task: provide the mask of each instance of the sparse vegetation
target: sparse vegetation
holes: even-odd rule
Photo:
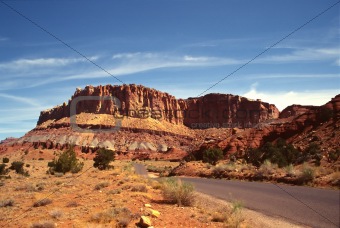
[[[193,204],[195,198],[194,193],[194,188],[192,184],[184,182],[184,184],[181,180],[173,178],[164,178],[162,182],[162,189],[163,197],[170,203],[176,203],[180,206],[189,206]]]
[[[109,223],[114,220],[115,220],[123,225],[126,224],[126,226],[129,224],[132,218],[132,214],[130,210],[128,208],[124,207],[122,208],[113,208],[106,211],[97,213],[93,215],[92,216],[91,220],[92,222],[103,223]]]
[[[14,200],[10,199],[7,199],[0,201],[0,208],[3,207],[9,207],[14,206]]]
[[[109,183],[107,182],[102,182],[100,183],[96,185],[95,185],[94,189],[96,190],[100,190],[101,189],[109,186]]]
[[[36,222],[31,225],[31,228],[54,228],[56,227],[55,223],[48,221],[45,221],[41,222]]]
[[[253,149],[253,148],[248,149],[246,152],[245,156],[245,160],[249,163],[253,164],[255,166],[260,167],[263,162],[268,159],[271,163],[275,163],[276,164],[280,167],[282,167],[286,166],[290,164],[294,164],[297,160],[297,159],[300,155],[299,151],[295,149],[293,145],[292,144],[288,144],[282,139],[278,139],[276,143],[276,144],[269,143],[269,142],[263,145],[262,147]]]
[[[141,184],[136,185],[132,186],[131,191],[134,192],[147,192],[148,190],[146,186],[147,185]]]
[[[45,206],[52,203],[52,200],[48,198],[44,198],[44,199],[39,200],[34,203],[33,206],[34,207],[38,207]]]
[[[335,162],[339,159],[340,155],[340,148],[336,148],[338,149],[329,152],[328,155],[328,161],[331,162]]]
[[[2,159],[3,163],[9,163],[9,158],[5,157]]]
[[[84,165],[84,163],[79,161],[76,156],[76,154],[73,148],[74,147],[71,147],[60,155],[58,159],[54,159],[53,161],[48,163],[48,167],[50,167],[49,172],[49,173],[54,174],[55,172],[64,173],[64,174],[68,172],[77,173],[81,171]]]
[[[63,214],[63,212],[61,210],[55,209],[49,212],[49,213],[52,218],[57,219],[61,218]]]
[[[25,171],[23,167],[24,167],[24,162],[19,161],[16,161],[12,162],[10,167],[9,168],[9,169],[14,170],[15,170],[16,173],[21,174],[25,176],[29,176],[29,175],[28,171]]]
[[[104,170],[112,167],[109,166],[110,162],[114,161],[115,157],[115,155],[113,151],[101,148],[96,153],[96,155],[93,160],[94,160],[94,167],[99,169],[100,170]]]
[[[314,180],[315,171],[312,167],[307,164],[303,164],[302,170],[300,175],[299,178],[301,182],[305,184],[310,182]]]
[[[276,164],[272,164],[269,160],[265,160],[263,164],[260,167],[257,172],[258,175],[263,176],[268,176],[273,174],[277,168],[278,168]]]
[[[9,170],[6,168],[6,164],[0,164],[0,175],[6,175],[7,174]]]
[[[214,165],[220,160],[223,158],[223,151],[221,149],[217,148],[210,148],[212,149],[208,149],[203,152],[203,159],[202,157],[203,162],[209,163],[213,165]]]

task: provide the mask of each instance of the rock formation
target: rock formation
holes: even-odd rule
[[[177,99],[172,95],[139,85],[130,84],[132,85],[114,86],[110,85],[94,87],[92,86],[86,86],[84,90],[78,89],[68,102],[49,110],[42,111],[37,124],[39,125],[49,120],[58,120],[66,117],[70,117],[70,109],[72,101],[76,103],[76,112],[81,113],[108,114],[118,116],[141,118],[145,118],[150,117],[159,120],[164,120],[171,123],[179,125],[183,124],[190,128],[233,127],[250,127],[268,119],[273,119],[278,118],[279,112],[275,105],[270,104],[257,100],[252,100],[242,97],[229,94],[209,94],[201,97],[185,99]],[[112,96],[119,99],[120,103],[113,99],[107,100],[90,100],[90,96]],[[83,97],[81,101],[75,102],[75,98]]]

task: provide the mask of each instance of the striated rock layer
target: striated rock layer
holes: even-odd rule
[[[0,143],[0,154],[21,151],[24,155],[26,150],[38,151],[40,155],[46,150],[62,150],[73,144],[81,156],[90,156],[101,147],[116,151],[119,158],[131,159],[136,158],[180,159],[190,152],[196,152],[211,147],[219,147],[225,151],[227,157],[231,154],[242,154],[248,147],[258,147],[267,142],[272,142],[282,137],[301,151],[311,142],[318,143],[325,153],[340,147],[339,143],[340,133],[340,95],[336,96],[329,102],[322,106],[312,106],[292,105],[287,107],[280,114],[275,105],[257,100],[252,100],[239,96],[227,94],[210,94],[200,97],[184,99],[177,99],[169,94],[141,86],[132,84],[119,86],[108,85],[95,87],[87,86],[83,89],[77,89],[72,97],[68,102],[49,110],[42,111],[38,121],[37,127],[19,139],[11,139]],[[75,112],[76,122],[80,128],[87,132],[76,131],[72,127],[70,113],[73,108]],[[122,124],[119,131],[105,132],[105,130],[115,127],[118,123]],[[107,100],[97,98],[106,96],[112,97]]]
[[[109,115],[142,118],[146,118],[150,117],[154,119],[163,120],[175,124],[184,125],[190,128],[233,127],[250,127],[263,121],[270,119],[274,119],[279,117],[279,111],[274,105],[257,100],[252,100],[242,97],[229,94],[209,94],[201,97],[185,99],[177,99],[172,95],[139,85],[132,84],[119,86],[108,85],[95,87],[91,86],[86,86],[84,90],[78,88],[67,104],[65,103],[50,110],[42,111],[37,124],[39,125],[49,120],[57,120],[70,116],[70,108],[72,104],[76,104],[76,113],[111,114]],[[90,96],[112,96],[119,99],[119,101],[113,99],[109,100],[90,100]],[[76,102],[75,98],[82,99]]]

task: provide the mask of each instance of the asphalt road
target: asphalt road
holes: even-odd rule
[[[194,184],[197,191],[228,201],[242,201],[245,207],[273,217],[280,217],[292,222],[313,227],[340,227],[339,214],[340,194],[340,190],[333,190],[296,186],[256,182],[248,182],[234,181],[211,179],[199,178],[179,177],[184,181],[189,182]],[[140,164],[135,164],[136,173],[144,175],[146,171],[144,166]]]

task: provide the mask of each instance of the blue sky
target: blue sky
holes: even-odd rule
[[[114,75],[126,84],[135,83],[165,91],[179,98],[195,97],[264,50],[337,1],[333,0],[298,0],[276,1],[271,0],[225,1],[178,0],[170,1],[161,0],[127,1],[33,0],[23,1],[7,0],[6,3]],[[0,2],[0,117],[0,139],[12,136],[20,136],[35,127],[40,111],[58,105],[69,99],[77,87],[84,87],[89,84],[122,84],[16,13]],[[206,92],[231,93],[276,104],[280,110],[291,104],[322,105],[340,92],[340,47],[339,4],[233,75]]]

